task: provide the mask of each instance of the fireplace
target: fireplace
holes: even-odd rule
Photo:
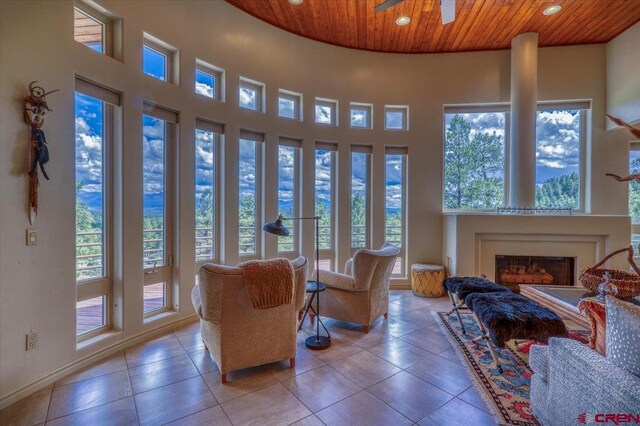
[[[495,255],[495,282],[515,291],[519,291],[519,285],[523,284],[532,285],[551,285],[560,286],[565,285],[570,286],[574,285],[575,261],[574,257],[530,256]]]

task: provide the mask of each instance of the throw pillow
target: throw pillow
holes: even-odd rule
[[[635,375],[640,377],[640,307],[620,300],[609,295],[606,299],[606,357],[615,364],[629,371]]]

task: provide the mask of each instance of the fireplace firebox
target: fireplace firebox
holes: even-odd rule
[[[523,284],[532,285],[538,285],[571,286],[575,285],[574,279],[575,271],[575,257],[527,256],[495,255],[495,282],[515,291],[519,292],[519,285]]]

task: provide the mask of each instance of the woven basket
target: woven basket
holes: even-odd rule
[[[609,282],[617,287],[616,297],[623,298],[634,297],[640,295],[640,270],[633,259],[633,246],[617,250],[604,257],[599,263],[582,271],[579,278],[584,287],[594,292],[598,292],[598,287],[604,280],[605,273],[608,272],[611,278]],[[624,252],[628,253],[627,259],[635,273],[611,269],[597,269],[601,266],[609,259],[615,255]]]

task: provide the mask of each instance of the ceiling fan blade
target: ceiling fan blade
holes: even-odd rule
[[[442,24],[445,25],[455,20],[456,4],[455,0],[440,0],[441,10]]]
[[[404,1],[405,0],[386,0],[386,1],[376,6],[374,9],[377,12],[381,12],[395,5]]]

